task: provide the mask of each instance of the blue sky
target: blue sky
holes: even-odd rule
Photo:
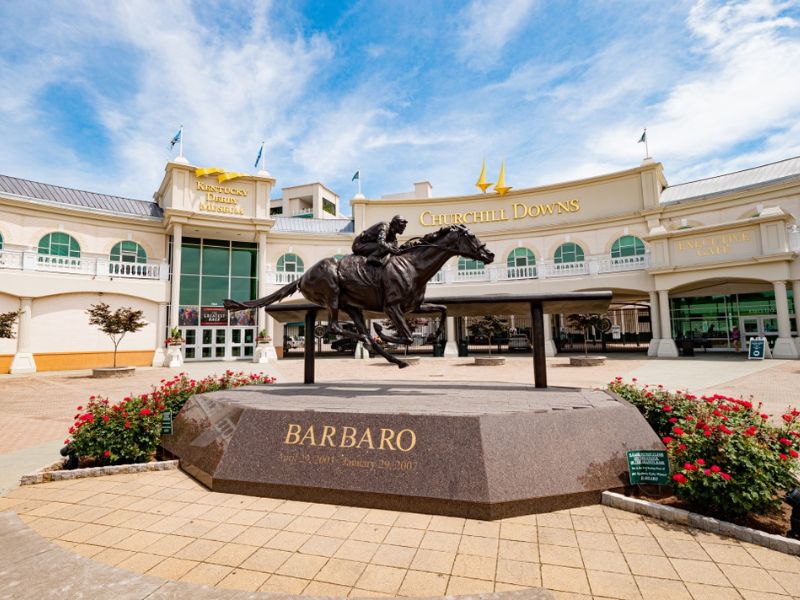
[[[280,187],[320,180],[348,200],[356,191],[350,176],[360,168],[367,197],[411,190],[414,181],[430,180],[437,196],[471,193],[484,157],[491,181],[505,159],[507,185],[523,188],[630,168],[642,162],[644,146],[635,142],[647,126],[651,155],[664,163],[668,181],[677,183],[800,155],[800,7],[797,2],[638,2],[545,0],[293,2],[94,1],[46,2],[8,0],[0,4],[4,33],[0,40],[0,174],[139,198],[150,198],[161,180],[170,138],[181,123],[185,128],[185,156],[194,164],[250,172],[261,141],[266,140],[267,166]]]

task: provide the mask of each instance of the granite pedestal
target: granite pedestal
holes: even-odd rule
[[[604,391],[566,388],[537,389],[530,385],[486,383],[374,382],[303,385],[277,384],[203,394],[191,398],[175,420],[173,434],[162,436],[162,446],[180,459],[181,468],[215,491],[486,519],[493,519],[573,507],[598,502],[602,491],[627,486],[626,450],[663,448],[661,442],[634,407]]]

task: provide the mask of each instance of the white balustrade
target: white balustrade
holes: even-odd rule
[[[75,257],[41,254],[31,251],[22,251],[0,250],[0,269],[18,269],[29,271],[50,272],[105,277],[117,277],[143,279],[156,279],[167,280],[169,272],[167,262],[132,263],[115,261],[110,261],[104,258],[92,257]]]
[[[292,212],[293,216],[299,216],[312,215],[313,213],[313,208],[298,208],[300,209],[296,209]]]

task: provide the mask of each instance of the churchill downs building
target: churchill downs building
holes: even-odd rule
[[[299,324],[280,325],[260,311],[228,314],[221,308],[224,297],[245,300],[262,296],[293,280],[318,259],[348,253],[355,233],[399,213],[410,221],[404,236],[418,236],[446,224],[466,223],[498,257],[492,266],[455,258],[429,283],[428,297],[603,290],[614,291],[610,332],[588,331],[587,340],[595,349],[637,351],[663,358],[698,352],[742,352],[751,336],[766,336],[774,357],[797,358],[800,297],[800,157],[689,183],[667,185],[660,163],[648,159],[636,168],[582,180],[496,194],[433,198],[430,183],[416,183],[412,193],[351,199],[352,219],[341,215],[339,197],[319,182],[282,189],[280,198],[272,198],[274,181],[265,171],[251,176],[192,166],[180,158],[166,165],[164,180],[152,200],[133,200],[0,175],[0,312],[21,310],[15,339],[0,339],[0,373],[85,368],[110,364],[109,340],[87,322],[86,307],[99,302],[141,309],[149,325],[122,341],[120,364],[162,365],[169,332],[180,329],[184,343],[179,347],[186,361],[254,359],[260,330],[269,335],[279,357],[314,337]],[[496,350],[529,350],[530,317],[505,315],[490,344]],[[562,315],[546,319],[547,353],[583,350],[584,334]],[[446,355],[475,351],[489,344],[466,319],[447,322]],[[431,351],[430,324],[416,323],[418,352]],[[336,340],[317,338],[320,350],[337,349]]]

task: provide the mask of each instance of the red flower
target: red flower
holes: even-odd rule
[[[712,472],[711,469],[704,469],[704,474],[708,476],[709,474],[710,476]]]
[[[789,451],[790,456],[793,458],[798,458],[800,455],[796,450],[793,449]]]
[[[682,435],[685,433],[683,429],[680,427],[676,426],[672,428],[672,431],[677,435]]]
[[[105,450],[107,451],[104,451],[104,457],[109,458],[111,454],[109,450]]]
[[[110,419],[111,418],[107,415],[103,415],[102,418],[104,422],[108,422]]]
[[[712,434],[710,430],[708,429],[706,429],[703,431],[703,435],[706,437],[710,437]]]
[[[83,406],[81,406],[83,405],[79,406],[75,409],[79,411],[83,410]]]
[[[126,421],[124,424],[124,428],[127,429],[129,429],[131,426],[130,422]]]
[[[65,445],[70,443],[70,440],[69,439],[65,439],[64,442]]]
[[[678,419],[677,417],[673,417],[669,419],[670,424],[671,423],[677,423]]]
[[[695,471],[699,469],[698,468],[697,466],[687,462],[684,466],[684,469],[691,471]]]
[[[765,420],[769,418],[769,415],[765,414],[767,413],[763,413],[761,414],[760,415],[761,419],[763,419]]]
[[[721,472],[723,473],[720,473],[721,476],[724,480],[729,481],[731,480],[731,476],[727,473]]]
[[[792,444],[791,440],[790,440],[786,438],[781,438],[780,437],[779,442],[787,446],[791,446]]]
[[[789,459],[788,458],[786,454],[781,453],[780,455],[780,459],[785,461]]]
[[[681,443],[678,445],[678,449],[681,451],[683,451],[687,449],[687,448],[686,444]]]
[[[721,471],[721,469],[720,467],[716,465],[712,465],[711,470],[712,472],[717,473]]]
[[[664,436],[662,439],[662,440],[664,444],[668,444],[673,441],[673,438],[669,436]]]
[[[673,475],[672,479],[678,483],[679,484],[683,484],[687,482],[688,480],[684,475],[680,473],[677,473]]]
[[[704,459],[700,458],[699,457],[696,461],[697,464],[704,467],[705,463]]]
[[[152,414],[152,412],[149,408],[145,408],[140,410],[140,415],[146,416]]]
[[[661,409],[665,412],[670,412],[673,410],[672,406],[668,405],[664,405]]]

